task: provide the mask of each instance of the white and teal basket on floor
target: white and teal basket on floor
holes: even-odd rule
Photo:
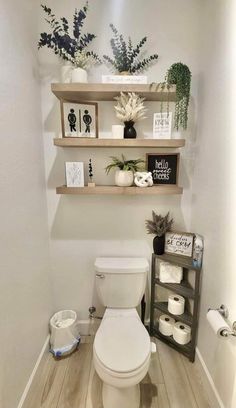
[[[80,337],[76,312],[72,310],[64,310],[58,312],[54,314],[50,320],[50,352],[56,357],[61,357],[70,354],[75,350],[78,345],[80,341]]]

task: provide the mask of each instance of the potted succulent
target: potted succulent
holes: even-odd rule
[[[105,170],[108,175],[113,168],[117,169],[115,175],[115,183],[117,186],[124,187],[132,186],[134,178],[134,173],[136,172],[140,169],[140,165],[145,161],[141,159],[131,160],[126,160],[123,154],[121,159],[120,159],[111,155],[112,163],[108,164]]]
[[[124,138],[136,138],[136,131],[134,127],[133,127],[135,122],[145,119],[145,114],[147,110],[143,103],[145,99],[141,97],[135,93],[125,93],[121,92],[119,96],[114,98],[117,102],[115,109],[117,118],[123,122],[125,126],[124,131]]]
[[[110,41],[111,46],[113,55],[113,58],[106,55],[103,56],[104,62],[107,65],[111,68],[113,72],[121,74],[130,75],[141,72],[147,69],[154,61],[158,59],[158,55],[154,54],[146,58],[141,58],[140,54],[143,50],[142,49],[147,40],[147,37],[142,38],[138,44],[134,46],[130,36],[128,42],[125,41],[123,35],[119,33],[115,26],[113,24],[109,24],[113,34],[113,37]]]
[[[173,223],[173,219],[170,219],[170,216],[169,211],[163,218],[162,216],[155,213],[155,211],[152,211],[152,220],[146,220],[146,225],[147,233],[150,234],[155,234],[155,236],[153,240],[153,249],[154,253],[158,255],[162,255],[164,253],[165,241],[165,233],[171,229]]]
[[[76,9],[73,18],[73,35],[70,34],[68,21],[64,16],[58,20],[50,8],[45,5],[41,5],[46,15],[45,21],[51,26],[51,33],[44,32],[40,34],[40,38],[38,42],[38,49],[45,47],[52,49],[55,54],[62,60],[65,65],[62,68],[62,72],[66,72],[68,76],[68,70],[73,72],[73,81],[80,82],[87,82],[87,74],[86,69],[92,65],[101,62],[97,54],[92,51],[88,51],[87,48],[96,37],[95,34],[88,33],[84,34],[82,32],[82,28],[88,12],[88,0],[81,10]],[[72,71],[74,67],[75,72]]]

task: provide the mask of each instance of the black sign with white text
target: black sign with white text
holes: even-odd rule
[[[153,180],[154,184],[161,184],[176,185],[178,182],[178,176],[179,158],[179,154],[164,154],[147,154],[147,170],[152,173]]]

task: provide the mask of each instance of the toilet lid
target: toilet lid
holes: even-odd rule
[[[102,323],[95,337],[94,348],[97,356],[104,366],[109,369],[116,372],[129,372],[138,369],[146,360],[150,352],[150,338],[147,331],[139,319],[135,317],[117,317],[115,318],[106,318]]]

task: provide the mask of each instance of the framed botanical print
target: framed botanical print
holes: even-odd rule
[[[62,133],[62,137],[79,137],[98,138],[98,104],[95,102],[79,102],[60,100],[61,108],[61,117]]]
[[[65,163],[66,181],[66,186],[69,187],[84,187],[84,163],[82,162],[67,162]]]

